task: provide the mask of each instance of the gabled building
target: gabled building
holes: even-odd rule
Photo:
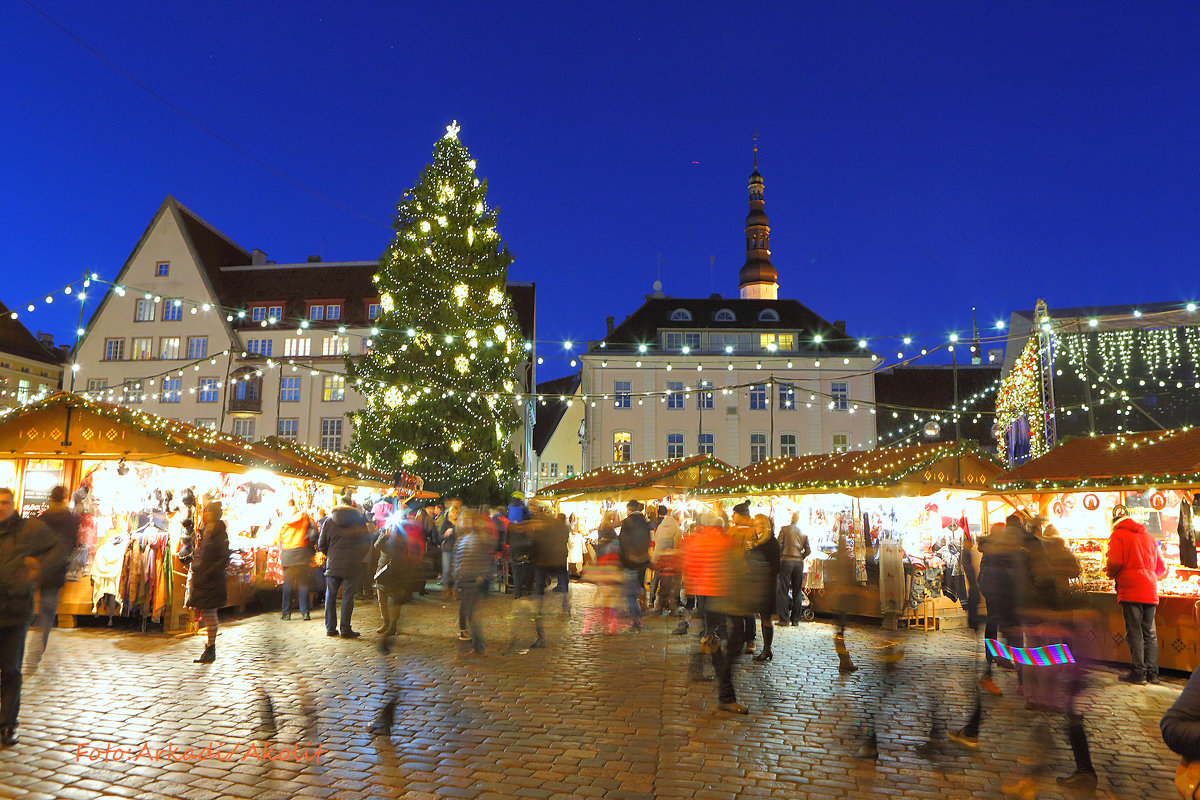
[[[584,471],[614,462],[643,461],[708,453],[737,467],[768,458],[874,447],[875,439],[873,368],[878,358],[845,331],[844,323],[828,321],[795,299],[779,299],[778,273],[771,259],[763,180],[756,163],[749,182],[749,212],[745,221],[746,260],[739,273],[739,297],[672,298],[657,291],[618,326],[610,317],[606,337],[590,343],[582,359],[582,393],[585,398]]]
[[[536,421],[533,431],[533,449],[537,456],[537,475],[534,487],[536,491],[580,472],[583,452],[582,441],[584,406],[581,396],[581,374],[575,374],[542,382],[537,385],[538,401]]]
[[[271,435],[330,450],[343,450],[351,440],[349,413],[362,407],[363,399],[345,377],[345,358],[363,353],[370,345],[374,320],[381,310],[373,280],[378,261],[325,262],[313,255],[304,263],[276,264],[258,249],[247,251],[168,195],[94,313],[77,348],[76,388],[100,399],[138,406],[159,415],[255,439]],[[534,284],[510,282],[508,286],[524,338],[533,338]],[[518,379],[529,374],[527,364],[518,369]]]
[[[46,395],[62,387],[64,351],[54,347],[52,338],[44,334],[35,337],[18,318],[14,318],[6,306],[0,302],[0,409],[20,405],[35,397]]]

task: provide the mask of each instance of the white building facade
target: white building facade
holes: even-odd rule
[[[778,277],[770,258],[768,223],[763,204],[763,182],[756,165],[750,179],[750,211],[746,220],[746,262],[739,272],[739,298],[672,298],[657,294],[646,298],[642,306],[614,328],[610,319],[606,338],[590,343],[582,359],[582,395],[586,398],[583,443],[584,470],[615,462],[635,462],[708,453],[737,467],[769,458],[875,447],[874,369],[879,360],[865,346],[847,335],[842,324],[828,322],[796,300],[778,298]]]

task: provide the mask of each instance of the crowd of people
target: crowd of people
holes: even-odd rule
[[[594,545],[587,543],[573,520],[517,493],[506,507],[472,508],[455,499],[421,508],[394,504],[387,497],[364,509],[347,494],[329,512],[304,510],[289,500],[275,534],[284,574],[281,617],[290,620],[294,600],[303,619],[311,619],[313,575],[323,577],[325,633],[350,640],[361,635],[351,625],[357,597],[368,591],[380,611],[380,652],[389,653],[405,603],[437,586],[458,601],[458,626],[466,657],[482,657],[490,651],[480,607],[487,595],[507,591],[515,604],[514,618],[530,620],[529,638],[516,644],[524,652],[548,646],[543,617],[572,614],[570,582],[574,575],[596,587],[583,631],[607,634],[642,632],[648,613],[678,618],[673,633],[687,636],[699,624],[687,672],[690,681],[715,681],[719,710],[748,714],[736,695],[732,673],[741,655],[763,664],[773,659],[774,627],[797,625],[806,615],[804,564],[812,549],[794,517],[776,533],[770,517],[751,514],[748,502],[736,504],[727,518],[718,507],[688,516],[660,504],[649,512],[635,499],[601,517]],[[1086,662],[1082,628],[1094,622],[1086,594],[1073,586],[1080,567],[1052,525],[1016,513],[965,547],[969,624],[983,631],[983,657],[968,723],[946,734],[952,742],[975,750],[984,721],[982,693],[1001,694],[994,669],[1012,670],[1027,708],[1061,712],[1075,763],[1074,773],[1058,780],[1071,789],[1094,789],[1097,781],[1079,701]],[[64,487],[56,487],[44,514],[25,520],[15,513],[12,491],[0,488],[0,745],[15,744],[27,631],[37,623],[28,665],[33,669],[47,646],[68,557],[78,544],[80,520],[67,505]],[[1105,563],[1124,614],[1131,667],[1119,680],[1134,686],[1159,683],[1155,622],[1157,583],[1167,571],[1155,538],[1118,505]],[[201,503],[189,529],[187,604],[203,618],[208,640],[198,664],[216,660],[217,610],[224,606],[229,544],[220,502]],[[1200,787],[1200,679],[1196,674],[1161,723],[1165,742],[1182,756],[1178,783],[1182,797]],[[834,641],[840,672],[856,671],[846,640],[847,605],[835,599],[856,583],[849,543],[840,540],[824,575],[840,616]],[[390,729],[392,708],[385,708],[372,730],[382,735]],[[903,655],[893,648],[892,664]]]

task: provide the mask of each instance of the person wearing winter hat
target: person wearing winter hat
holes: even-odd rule
[[[1156,539],[1148,533],[1144,526],[1132,519],[1124,506],[1118,504],[1113,511],[1113,528],[1107,549],[1106,574],[1116,582],[1117,599],[1122,608],[1131,656],[1131,670],[1118,678],[1123,682],[1139,685],[1147,683],[1158,684],[1158,649],[1155,620],[1158,601],[1157,582],[1166,575],[1167,570]]]

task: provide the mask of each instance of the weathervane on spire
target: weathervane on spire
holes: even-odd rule
[[[754,169],[757,170],[757,144],[758,134],[756,129],[752,129],[753,151]]]
[[[446,127],[446,133],[443,138],[452,139],[456,139],[461,127],[457,124],[457,120],[453,120],[451,124]]]

